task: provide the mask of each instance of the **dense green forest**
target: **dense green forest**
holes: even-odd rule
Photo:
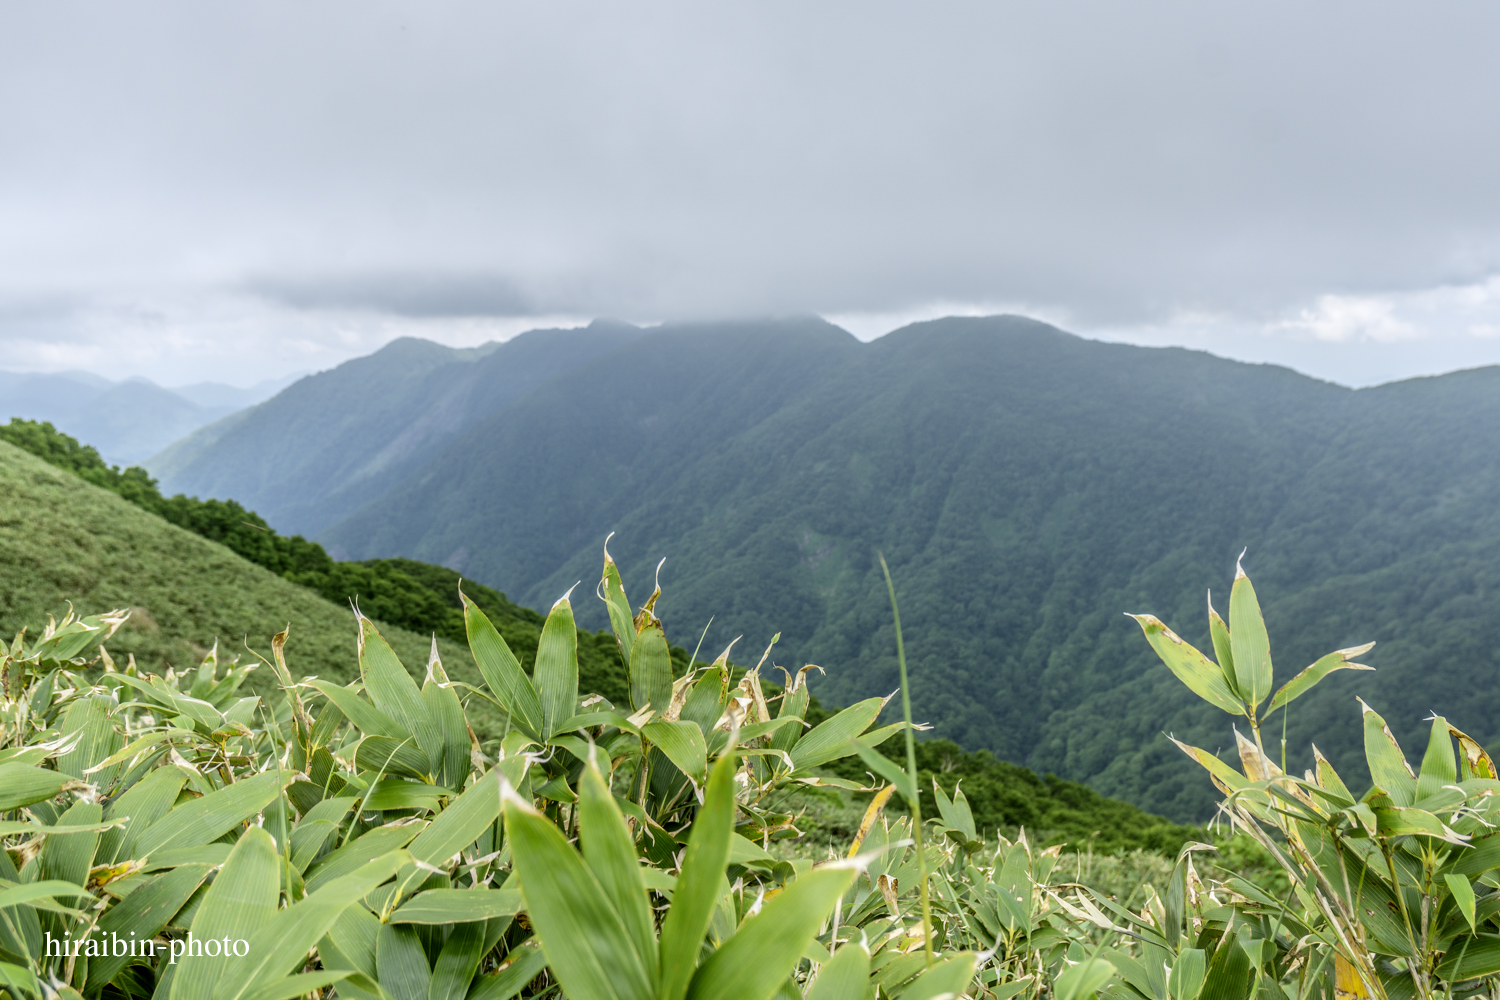
[[[1377,639],[1372,674],[1336,678],[1295,707],[1288,724],[1289,764],[1300,774],[1313,733],[1337,766],[1355,766],[1361,742],[1357,717],[1345,711],[1356,692],[1384,713],[1400,739],[1416,739],[1430,710],[1465,719],[1486,742],[1500,737],[1500,474],[1500,370],[1486,369],[1353,391],[1272,366],[1240,364],[1196,352],[1091,342],[1025,319],[991,318],[921,323],[866,344],[817,319],[648,329],[558,374],[540,364],[556,334],[527,334],[467,361],[409,340],[333,371],[258,411],[172,469],[165,482],[207,495],[229,483],[257,490],[255,505],[350,559],[398,555],[447,565],[537,607],[593,573],[606,534],[633,593],[648,587],[663,556],[664,614],[694,630],[715,616],[709,643],[742,634],[752,647],[779,631],[783,658],[828,667],[814,689],[838,704],[895,688],[894,648],[875,553],[883,551],[904,594],[916,713],[942,737],[1186,820],[1210,815],[1211,789],[1162,734],[1225,748],[1222,731],[1142,647],[1126,612],[1152,612],[1200,643],[1206,590],[1225,590],[1242,549],[1265,603],[1279,682],[1331,649]],[[364,490],[362,511],[285,507],[302,490]],[[480,406],[471,390],[481,371],[531,387]],[[283,475],[274,468],[292,438],[321,442]],[[314,392],[352,408],[324,435]],[[405,441],[455,414],[468,423],[409,450]],[[1423,679],[1423,704],[1408,702],[1414,679]]]
[[[94,450],[44,424],[15,420],[0,429],[0,442],[9,442],[74,475],[64,477],[0,443],[0,482],[6,500],[0,506],[0,632],[39,624],[65,601],[134,608],[132,622],[109,643],[118,654],[141,656],[144,666],[187,665],[206,652],[205,642],[245,639],[263,652],[268,635],[293,621],[289,654],[295,671],[347,679],[353,674],[353,643],[346,608],[350,595],[358,595],[364,612],[395,626],[385,633],[411,670],[427,662],[423,634],[435,632],[446,669],[458,679],[477,683],[457,605],[457,572],[401,558],[339,565],[321,575],[307,570],[331,561],[317,544],[279,536],[237,503],[162,496],[144,470],[109,467]],[[930,809],[932,775],[949,791],[960,778],[982,828],[1012,833],[1024,826],[1043,841],[1092,846],[1097,851],[1144,849],[1169,852],[1202,833],[1097,794],[1089,788],[993,759],[987,752],[967,753],[947,741],[932,741],[918,749]],[[626,675],[612,635],[578,630],[579,688],[627,705]],[[524,665],[534,663],[543,615],[512,603],[495,591],[464,581],[465,593],[485,610]],[[851,757],[839,763],[834,772],[856,780],[869,780]],[[669,647],[676,676],[685,673],[691,654],[677,645]],[[113,492],[134,505],[123,509],[77,479]],[[832,715],[814,698],[807,712],[813,726]],[[880,748],[889,756],[901,755],[895,740]],[[831,836],[850,836],[846,823],[826,832]],[[398,605],[412,599],[426,619]],[[857,822],[858,808],[845,807],[840,814]],[[480,701],[474,718],[491,720]],[[382,595],[388,604],[365,599],[370,592]],[[165,521],[201,537],[175,531]]]

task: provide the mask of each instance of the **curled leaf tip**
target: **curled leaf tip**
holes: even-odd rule
[[[582,581],[578,581],[554,603],[553,608],[569,604],[571,594]]]

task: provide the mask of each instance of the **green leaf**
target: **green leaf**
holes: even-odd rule
[[[278,796],[283,786],[291,780],[293,773],[271,770],[214,791],[197,799],[178,805],[141,834],[135,846],[134,855],[143,859],[159,851],[200,846],[209,843],[263,810]]]
[[[521,893],[515,889],[484,889],[433,889],[420,892],[393,912],[389,919],[390,923],[442,924],[458,924],[515,915],[523,910]]]
[[[1191,690],[1201,698],[1229,714],[1245,715],[1245,706],[1235,694],[1223,671],[1195,648],[1183,640],[1153,615],[1129,615],[1140,625],[1149,643],[1169,670]]]
[[[161,767],[154,770],[109,804],[105,813],[106,820],[128,819],[124,826],[102,833],[96,856],[98,863],[108,864],[133,857],[132,850],[138,837],[172,808],[187,777],[179,767]]]
[[[693,976],[704,938],[717,906],[729,856],[736,809],[734,776],[736,768],[734,754],[730,751],[715,763],[706,788],[704,800],[691,829],[671,907],[662,925],[660,941],[660,1000],[681,1000]]]
[[[978,956],[972,952],[964,952],[944,959],[925,971],[908,987],[901,994],[902,1000],[929,1000],[946,995],[956,997],[960,994],[965,993],[973,980]]]
[[[463,788],[472,770],[469,733],[463,708],[458,696],[451,686],[439,658],[435,637],[433,638],[428,673],[421,692],[430,716],[436,722],[442,739],[443,751],[442,766],[434,776],[438,783],[456,789]]]
[[[654,720],[641,727],[643,736],[657,746],[675,766],[690,778],[696,787],[701,787],[706,779],[708,749],[701,729],[693,722]]]
[[[321,994],[323,988],[341,982],[352,974],[353,970],[322,969],[314,972],[296,974],[285,978],[267,983],[244,996],[243,1000],[290,1000],[313,993]]]
[[[1457,763],[1447,722],[1442,716],[1434,716],[1429,741],[1418,776],[1416,790],[1416,803],[1423,803],[1446,787],[1457,783]]]
[[[1415,800],[1416,779],[1393,734],[1381,716],[1359,699],[1363,715],[1364,746],[1368,766],[1374,784],[1385,791],[1398,806],[1411,806]]]
[[[475,782],[444,809],[411,843],[409,850],[415,860],[437,866],[443,865],[452,857],[477,839],[500,816],[500,775],[507,764],[516,767],[514,781],[519,783],[524,758],[510,758]]]
[[[401,825],[387,825],[373,829],[334,851],[313,865],[307,874],[305,888],[310,895],[332,882],[349,875],[393,851],[403,848],[425,829],[426,824],[398,821]]]
[[[633,709],[638,710],[650,706],[660,715],[665,712],[671,700],[673,681],[669,647],[660,621],[654,620],[645,625],[635,640],[629,661],[630,702]]]
[[[368,736],[378,735],[403,740],[411,737],[397,722],[373,706],[352,689],[313,679],[306,683],[322,693],[363,733]]]
[[[542,741],[544,715],[539,695],[507,644],[478,606],[462,594],[467,635],[472,655],[486,683],[518,729],[534,740]]]
[[[657,941],[645,883],[632,837],[605,779],[593,760],[585,765],[578,787],[579,840],[584,859],[598,881],[618,920],[634,947],[646,972],[649,988],[654,994],[659,976]]]
[[[1244,787],[1247,783],[1247,778],[1225,763],[1212,753],[1186,744],[1169,737],[1176,746],[1209,771],[1216,784],[1226,791],[1234,791]]]
[[[417,779],[425,782],[432,780],[431,760],[410,736],[400,740],[383,736],[367,736],[362,739],[356,752],[356,766],[361,770],[377,774],[383,772]]]
[[[578,698],[577,631],[569,599],[565,596],[555,603],[548,615],[538,642],[537,658],[533,674],[543,713],[543,739],[550,739],[562,723],[574,715]]]
[[[1236,696],[1240,694],[1235,688],[1235,680],[1232,646],[1228,627],[1213,606],[1210,592],[1208,596],[1208,610],[1211,640],[1215,653],[1217,665]]]
[[[1468,837],[1457,834],[1432,813],[1413,807],[1397,807],[1374,807],[1378,832],[1391,837],[1414,835],[1431,836],[1462,847],[1468,846]]]
[[[885,704],[885,699],[871,697],[841,711],[802,736],[790,752],[795,772],[801,772],[849,755],[854,752],[849,741],[863,733],[875,721]]]
[[[858,870],[851,864],[831,864],[813,870],[797,879],[774,898],[764,903],[759,913],[746,919],[735,933],[708,958],[693,977],[687,996],[691,1000],[769,1000],[790,974],[843,893],[853,882]],[[968,970],[972,974],[973,958],[968,959]]]
[[[429,1000],[464,1000],[485,951],[486,927],[481,923],[462,923],[455,927],[443,947],[433,970],[428,993]]]
[[[832,959],[823,965],[806,995],[806,1000],[865,1000],[869,989],[870,955],[867,949],[857,941],[846,944],[833,954]]]
[[[512,795],[505,804],[505,822],[516,874],[520,878],[527,914],[565,994],[574,1000],[648,1000],[652,995],[649,980],[633,942],[620,922],[601,884],[556,827],[519,798]]]
[[[896,788],[907,802],[911,803],[917,800],[916,787],[909,772],[887,758],[871,747],[858,740],[851,740],[851,746],[865,764],[879,777]]]
[[[28,904],[39,899],[49,899],[61,896],[84,897],[92,896],[78,884],[57,880],[48,880],[39,882],[16,885],[0,889],[0,909]]]
[[[238,958],[225,970],[213,1000],[241,1000],[252,991],[263,987],[302,967],[310,950],[332,927],[343,911],[387,880],[402,866],[410,863],[410,855],[403,851],[393,851],[347,875],[330,881],[298,902],[279,911],[248,939],[248,954]]]
[[[1475,913],[1475,896],[1473,888],[1468,879],[1460,875],[1446,874],[1444,880],[1457,906],[1469,925],[1472,932],[1477,932]]]
[[[91,774],[85,774],[118,750],[124,741],[109,716],[110,701],[102,697],[90,696],[77,699],[67,708],[61,729],[62,736],[78,733],[80,738],[71,751],[57,758],[58,769],[74,778],[96,783],[103,791],[113,783],[119,769],[116,764]]]
[[[632,664],[634,644],[637,635],[629,603],[624,590],[621,576],[614,561],[608,552],[608,537],[604,545],[604,562],[601,582],[602,596],[607,606],[612,630],[620,650],[622,664]]]
[[[361,617],[360,669],[365,688],[376,708],[400,725],[407,735],[414,737],[417,745],[428,758],[431,773],[439,769],[443,759],[442,739],[415,682],[371,621]]]
[[[68,774],[22,763],[9,762],[0,764],[0,812],[6,812],[57,796],[72,778]]]
[[[1168,988],[1171,1000],[1196,1000],[1201,991],[1206,976],[1207,960],[1205,950],[1194,948],[1187,948],[1180,951],[1172,967],[1168,981]]]
[[[86,883],[89,871],[92,866],[100,834],[95,830],[85,832],[52,835],[47,838],[41,853],[41,867],[44,878],[64,880],[82,886]],[[80,801],[75,803],[58,818],[61,825],[98,825],[103,818],[103,808],[99,804]]]
[[[1266,714],[1267,716],[1304,694],[1332,672],[1343,669],[1372,672],[1374,668],[1351,661],[1352,657],[1361,655],[1373,647],[1373,642],[1364,645],[1335,651],[1320,658],[1311,665],[1305,668],[1275,692]]]
[[[1057,1000],[1080,1000],[1094,994],[1106,984],[1115,974],[1115,966],[1103,959],[1096,958],[1083,961],[1064,970],[1057,978],[1053,986],[1053,997]]]
[[[512,950],[507,964],[492,975],[481,977],[474,985],[467,1000],[511,1000],[547,967],[546,956],[533,938]]]
[[[253,827],[239,838],[224,865],[208,889],[192,921],[191,935],[199,941],[246,941],[276,915],[279,892],[279,864],[275,842],[263,828]],[[170,990],[173,1000],[199,1000],[212,996],[221,976],[237,960],[234,954],[213,956],[206,954],[182,961]]]
[[[1273,673],[1268,637],[1261,611],[1251,581],[1237,562],[1236,574],[1231,593],[1229,622],[1233,665],[1237,690],[1252,707],[1260,704],[1271,692]]]
[[[439,799],[453,796],[455,792],[445,787],[395,778],[387,778],[380,781],[365,799],[363,810],[374,811],[409,809],[422,809],[435,810]]]
[[[428,1000],[431,983],[431,972],[421,939],[415,928],[403,925],[385,924],[380,927],[377,937],[377,960],[378,978],[382,991],[393,1000]]]
[[[102,939],[112,933],[125,938],[135,933],[136,940],[150,940],[162,932],[207,878],[212,865],[180,865],[147,881],[113,906],[99,920],[98,936]],[[89,962],[90,993],[95,993],[92,987],[106,984],[131,962],[128,954],[118,958],[108,954],[106,958],[93,958]]]

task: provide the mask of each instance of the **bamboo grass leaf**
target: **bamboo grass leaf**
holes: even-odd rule
[[[682,1000],[694,973],[703,941],[717,906],[729,856],[736,809],[735,794],[735,761],[733,752],[724,755],[715,763],[707,785],[703,804],[693,825],[681,866],[672,905],[662,926],[660,940],[660,986],[657,994],[660,1000]]]
[[[242,1000],[251,992],[279,980],[305,963],[308,952],[334,925],[344,910],[368,894],[412,860],[406,851],[392,851],[349,874],[330,881],[298,902],[279,911],[249,938],[247,955],[237,958],[225,971],[213,996],[214,1000]]]
[[[541,703],[543,721],[542,734],[543,740],[550,739],[558,730],[558,726],[575,714],[578,696],[577,630],[569,598],[565,596],[554,604],[547,617],[539,640],[534,674],[535,687]]]
[[[541,700],[531,679],[527,677],[513,653],[485,614],[468,597],[459,592],[463,603],[468,642],[476,664],[486,683],[514,725],[533,740],[541,741],[544,727],[544,715]]]
[[[180,769],[173,767],[162,767],[154,770],[109,804],[105,814],[107,820],[129,820],[123,826],[104,832],[96,855],[100,863],[113,863],[133,856],[131,852],[140,834],[170,810],[187,778]]]
[[[505,767],[515,761],[517,766],[515,781],[520,781],[519,766],[524,766],[524,758],[508,760],[474,783],[447,806],[410,844],[409,851],[417,861],[440,866],[477,839],[500,816],[500,775]]]
[[[869,987],[871,957],[868,949],[857,941],[846,944],[834,953],[831,960],[823,965],[806,994],[806,1000],[865,1000]]]
[[[1441,716],[1434,716],[1428,745],[1419,771],[1415,795],[1417,804],[1423,803],[1458,781],[1457,764],[1447,723]]]
[[[505,804],[505,824],[529,919],[565,994],[575,1000],[650,1000],[652,993],[646,969],[597,878],[555,826],[512,793]]]
[[[1188,745],[1172,737],[1172,742],[1191,758],[1208,770],[1212,779],[1217,787],[1226,794],[1244,788],[1248,782],[1247,778],[1222,761],[1215,755],[1205,750]]]
[[[651,621],[636,635],[629,661],[630,702],[634,711],[651,706],[659,717],[666,712],[672,698],[673,680],[669,647],[660,621]]]
[[[451,687],[438,655],[437,643],[434,637],[428,667],[428,675],[423,685],[421,693],[430,715],[436,722],[442,739],[443,755],[440,768],[434,776],[438,783],[454,789],[463,789],[471,770],[469,732],[463,708],[457,693]]]
[[[341,982],[353,973],[354,970],[322,969],[317,971],[297,974],[274,982],[268,983],[245,995],[243,1000],[291,1000],[298,997],[320,994],[324,988]]]
[[[480,889],[431,889],[419,893],[392,913],[388,922],[436,925],[481,922],[500,917],[513,916],[523,910],[521,893],[514,889]]]
[[[433,772],[440,768],[443,758],[442,739],[415,682],[372,622],[362,617],[359,624],[361,630],[360,669],[365,688],[376,708],[397,723],[427,756]]]
[[[313,865],[306,876],[305,888],[310,895],[334,880],[347,876],[391,852],[405,847],[425,829],[426,822],[408,823],[398,825],[390,824],[370,830],[334,851]]]
[[[511,951],[508,963],[492,975],[481,977],[474,986],[467,1000],[512,1000],[547,967],[546,956],[533,938]]]
[[[1241,693],[1237,688],[1235,677],[1232,647],[1228,626],[1212,605],[1211,591],[1208,595],[1208,611],[1211,641],[1214,649],[1217,665],[1237,698],[1241,698]]]
[[[160,851],[200,846],[209,843],[266,808],[280,793],[283,786],[292,779],[291,773],[272,770],[235,783],[175,807],[141,834],[132,853],[142,859]]]
[[[404,776],[430,783],[433,779],[431,760],[410,736],[400,740],[383,736],[365,736],[356,750],[356,764],[360,770],[377,774],[384,773]]]
[[[99,770],[96,766],[121,748],[123,740],[109,716],[109,701],[101,697],[85,697],[72,702],[65,714],[61,731],[64,736],[77,733],[79,738],[70,751],[57,757],[58,770],[78,779],[91,781],[105,790],[112,784],[119,770],[114,764]]]
[[[1254,589],[1242,566],[1237,562],[1236,575],[1231,592],[1229,622],[1233,664],[1237,690],[1252,707],[1259,705],[1271,692],[1273,673],[1267,631]]]
[[[628,665],[633,663],[634,647],[637,634],[630,607],[619,571],[607,548],[609,537],[604,542],[604,564],[600,586],[602,598],[607,606],[612,630],[621,654],[621,661]]]
[[[654,994],[659,976],[657,941],[645,883],[630,832],[604,778],[594,761],[586,763],[579,782],[579,840],[585,861],[599,882],[627,936],[634,945],[646,974],[650,990]]]
[[[99,921],[99,937],[115,934],[123,938],[135,934],[137,940],[149,940],[161,933],[207,877],[212,865],[180,865],[155,877],[109,909]],[[131,962],[129,955],[109,955],[89,962],[90,994],[95,985],[106,984]]]
[[[800,737],[790,752],[795,771],[804,771],[854,753],[850,741],[864,733],[880,714],[888,699],[870,698],[844,709]]]
[[[1477,933],[1476,916],[1475,908],[1476,904],[1474,889],[1468,879],[1460,875],[1446,874],[1444,880],[1456,904],[1469,926],[1472,933]]]
[[[971,951],[946,958],[925,971],[908,987],[901,994],[903,1000],[935,1000],[940,997],[949,996],[955,997],[966,992],[974,978],[977,955]]]
[[[378,978],[382,991],[392,1000],[428,1000],[431,983],[431,972],[422,942],[415,928],[402,925],[382,924],[377,935],[377,960]]]
[[[72,778],[65,773],[45,769],[29,764],[8,762],[0,764],[0,813],[6,812],[52,798],[61,792]]]
[[[708,750],[702,731],[694,722],[655,720],[642,727],[642,734],[667,756],[672,763],[692,780],[695,786],[701,787],[706,779]]]
[[[206,947],[211,941],[217,953],[185,958],[174,979],[171,995],[174,1000],[199,1000],[212,996],[223,972],[238,960],[233,954],[225,955],[223,942],[247,940],[276,915],[279,890],[279,867],[276,846],[269,833],[255,826],[239,838],[220,872],[208,889],[192,921],[191,934]]]
[[[1359,698],[1362,711],[1365,755],[1374,784],[1386,791],[1397,806],[1410,806],[1414,803],[1416,784],[1414,774],[1393,734],[1381,716]]]
[[[1343,669],[1362,671],[1373,671],[1374,667],[1352,662],[1352,658],[1361,655],[1375,646],[1373,642],[1364,645],[1335,651],[1320,658],[1291,679],[1276,692],[1266,713],[1268,715],[1304,694],[1332,672]]]
[[[433,968],[427,1000],[464,1000],[485,950],[485,926],[481,923],[460,923],[453,931],[445,943]]]
[[[1081,1000],[1092,995],[1105,986],[1115,974],[1116,970],[1112,964],[1102,958],[1092,958],[1069,967],[1058,976],[1053,987],[1053,997],[1057,1000]],[[1231,947],[1236,947],[1231,941]]]
[[[44,878],[64,880],[80,886],[85,885],[94,860],[100,835],[96,828],[81,832],[49,835],[42,849],[41,866]],[[103,807],[97,803],[79,801],[70,806],[59,818],[59,825],[77,825],[96,827],[103,818]]]
[[[1230,714],[1246,715],[1245,706],[1236,695],[1223,671],[1196,649],[1179,637],[1155,616],[1148,615],[1130,615],[1141,627],[1149,643],[1172,673],[1202,699]]]
[[[63,897],[88,897],[92,895],[76,883],[58,880],[47,880],[0,888],[0,909],[4,909],[29,904],[36,900]]]
[[[372,705],[353,690],[324,681],[314,679],[305,683],[322,693],[365,735],[377,735],[403,740],[411,737],[400,724]]]
[[[854,880],[858,869],[851,863],[841,862],[817,868],[794,881],[776,897],[766,902],[759,913],[746,919],[735,933],[705,961],[693,977],[687,995],[690,1000],[769,1000],[790,974],[836,904]],[[972,973],[972,957],[967,968]]]

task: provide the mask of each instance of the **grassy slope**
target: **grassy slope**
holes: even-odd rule
[[[4,442],[0,442],[0,636],[9,637],[22,627],[41,628],[49,615],[64,612],[70,599],[80,611],[92,613],[120,606],[133,608],[132,617],[108,645],[116,659],[133,652],[141,668],[157,672],[196,664],[217,638],[226,654],[244,653],[243,641],[267,655],[271,636],[290,623],[288,659],[294,674],[352,679],[358,673],[351,613],[237,556],[224,547],[182,529]],[[419,675],[429,653],[429,639],[402,629],[381,628],[405,664]],[[477,676],[466,648],[439,639],[440,653],[449,672],[471,682]]]

